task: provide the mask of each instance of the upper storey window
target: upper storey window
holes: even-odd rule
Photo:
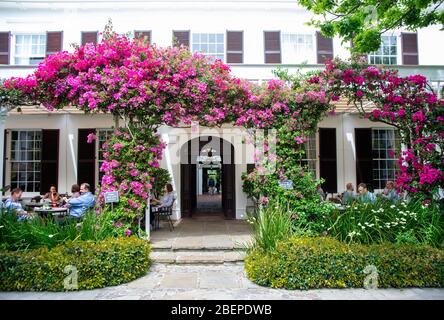
[[[378,51],[368,54],[369,64],[378,64],[397,65],[397,36],[381,36],[381,45]]]
[[[224,33],[192,33],[192,51],[196,51],[204,53],[207,56],[211,57],[215,59],[219,59],[224,63],[224,52],[225,54],[224,45]]]
[[[46,34],[19,34],[15,36],[15,44],[14,63],[17,65],[36,65],[41,62],[45,58],[46,50]]]
[[[287,64],[296,63],[308,62],[312,62],[314,56],[313,35],[307,34],[281,33],[282,45],[282,62]]]

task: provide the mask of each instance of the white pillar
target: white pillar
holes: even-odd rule
[[[0,106],[0,158],[0,202],[3,196],[3,192],[2,188],[4,187],[3,182],[3,177],[4,171],[3,173],[4,161],[4,156],[5,158],[4,151],[4,141],[5,123],[7,114],[7,110],[6,107]]]

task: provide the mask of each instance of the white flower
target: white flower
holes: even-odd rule
[[[397,207],[395,205],[391,205],[390,208],[393,209]]]
[[[1,225],[0,228],[3,228],[5,226]]]
[[[51,234],[47,236],[50,238],[53,238],[54,236],[55,235]]]

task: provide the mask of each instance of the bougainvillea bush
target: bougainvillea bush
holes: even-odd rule
[[[400,170],[396,182],[398,188],[405,190],[412,194],[419,194],[431,196],[437,193],[438,189],[443,186],[444,176],[443,172],[444,168],[443,154],[444,150],[444,99],[438,99],[436,94],[428,89],[426,77],[419,75],[413,75],[401,78],[394,69],[378,68],[357,62],[353,63],[336,60],[327,63],[324,71],[318,77],[313,77],[311,81],[322,83],[332,97],[342,96],[348,98],[350,103],[355,105],[362,114],[372,121],[382,122],[390,125],[399,130],[401,142],[406,149],[398,153]],[[373,110],[366,110],[365,106],[371,101],[374,105]]]
[[[107,213],[115,216],[111,220],[115,225],[116,229],[129,236],[138,230],[138,221],[144,213],[147,201],[153,192],[156,185],[158,193],[164,186],[160,184],[165,182],[164,174],[160,169],[160,162],[165,144],[161,142],[160,137],[150,129],[146,128],[137,128],[137,130],[125,129],[120,128],[114,131],[113,136],[102,147],[105,151],[103,155],[104,160],[99,170],[103,173],[98,200],[99,204],[104,205],[104,192],[119,191],[119,202],[114,209],[116,213]],[[112,210],[107,206],[106,211]],[[156,177],[160,178],[156,183]]]

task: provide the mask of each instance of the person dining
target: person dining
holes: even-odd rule
[[[345,190],[342,194],[342,204],[345,205],[350,205],[357,197],[356,193],[354,191],[354,187],[352,183],[350,181],[346,186],[346,192]]]
[[[44,195],[42,199],[51,202],[53,207],[57,206],[57,203],[59,203],[61,199],[60,195],[59,194],[56,189],[55,185],[51,185],[49,192]]]
[[[77,198],[70,198],[67,203],[70,210],[69,214],[70,218],[76,219],[80,220],[83,217],[87,210],[94,208],[95,200],[93,195],[90,190],[90,185],[87,183],[82,183],[80,186],[80,196]]]
[[[21,198],[22,194],[22,190],[20,188],[16,188],[11,191],[11,194],[9,198],[5,201],[5,206],[3,206],[7,209],[8,213],[12,213],[15,211],[17,215],[17,220],[20,221],[24,221],[24,220],[33,216],[33,214],[24,210],[21,203],[19,202]]]
[[[364,183],[360,183],[358,186],[358,192],[359,194],[357,198],[359,202],[366,203],[370,202],[372,203],[376,201],[376,197],[375,196],[372,192],[368,191],[367,185]]]
[[[400,197],[394,187],[394,183],[391,181],[387,181],[386,184],[386,186],[383,191],[381,195],[384,199],[392,201],[396,201],[400,199]]]
[[[175,199],[172,185],[168,182],[165,187],[165,193],[161,200],[159,200],[154,197],[151,200],[151,204],[153,205],[153,209],[150,212],[150,222],[152,226],[154,223],[154,215],[153,211],[155,211],[159,208],[164,207],[169,207],[173,205],[174,199]]]

